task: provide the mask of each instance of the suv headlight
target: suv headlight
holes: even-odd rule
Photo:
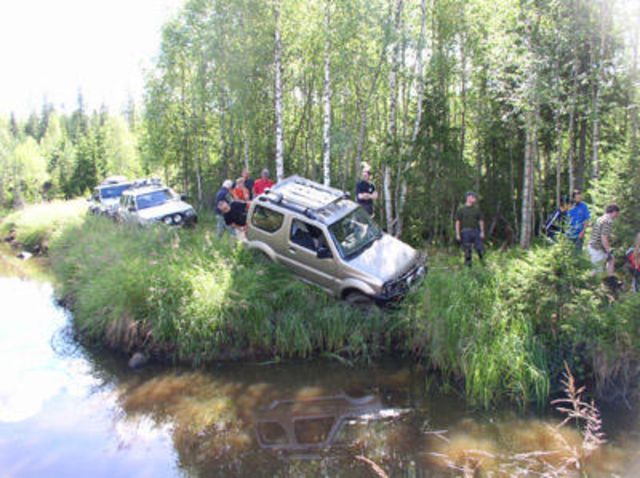
[[[180,214],[176,214],[173,216],[173,220],[174,224],[180,224],[178,223],[182,222],[182,216]]]
[[[171,225],[173,224],[173,220],[171,216],[165,216],[167,217],[163,218],[162,222],[167,225]]]

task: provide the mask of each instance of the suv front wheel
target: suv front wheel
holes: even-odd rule
[[[374,302],[372,298],[365,294],[361,292],[357,291],[351,291],[346,295],[344,300],[349,304],[357,308],[365,310],[372,308],[374,306]]]

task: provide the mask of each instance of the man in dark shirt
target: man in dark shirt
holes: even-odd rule
[[[223,182],[221,187],[216,194],[214,201],[214,204],[217,222],[216,223],[216,234],[218,238],[222,237],[225,231],[232,233],[233,231],[226,226],[223,216],[223,212],[219,209],[219,204],[221,201],[225,201],[228,203],[232,201],[231,190],[233,186],[233,182],[228,179]]]
[[[484,238],[484,220],[481,212],[478,206],[476,205],[477,197],[476,193],[470,191],[465,194],[465,205],[457,210],[455,224],[456,240],[461,243],[464,251],[465,259],[465,265],[471,267],[473,250],[475,248],[480,260],[482,261],[484,252],[483,242]]]
[[[225,200],[218,201],[218,207],[221,211],[226,225],[238,230],[242,231],[246,230],[247,212],[247,205],[245,202],[237,201],[228,202]]]
[[[559,233],[562,234],[565,230],[567,218],[567,213],[570,205],[568,196],[563,196],[560,200],[560,204],[547,220],[544,226],[544,230],[546,235],[550,240],[555,242],[556,237]]]
[[[373,201],[378,199],[378,194],[374,185],[369,182],[371,174],[369,167],[364,167],[362,175],[362,180],[357,183],[356,188],[356,200],[372,217],[374,214]]]

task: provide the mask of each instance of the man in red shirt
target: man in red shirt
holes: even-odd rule
[[[274,183],[270,178],[270,173],[268,169],[263,169],[261,177],[254,182],[253,191],[255,197],[263,193],[267,189],[272,187]]]

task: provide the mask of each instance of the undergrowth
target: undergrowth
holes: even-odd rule
[[[444,255],[433,260],[425,282],[396,309],[365,314],[329,297],[326,293],[293,278],[286,269],[256,258],[239,244],[213,238],[213,226],[205,222],[194,230],[116,225],[105,219],[78,215],[47,230],[46,214],[29,216],[26,209],[5,219],[1,230],[15,229],[22,241],[39,230],[38,237],[50,238],[50,261],[61,288],[60,292],[74,312],[76,330],[82,337],[128,352],[141,349],[164,359],[198,363],[223,359],[275,360],[326,355],[345,362],[366,361],[388,354],[410,355],[465,392],[470,403],[489,408],[506,399],[524,406],[532,402],[546,404],[549,396],[561,392],[563,365],[566,361],[579,380],[589,382],[600,396],[625,397],[636,388],[640,359],[640,294],[625,294],[615,299],[590,272],[589,264],[566,243],[489,255],[486,265],[467,270],[457,266],[462,259]]]

